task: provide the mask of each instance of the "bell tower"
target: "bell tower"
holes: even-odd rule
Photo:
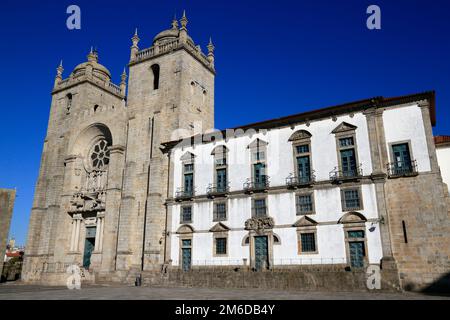
[[[154,38],[149,48],[140,49],[141,40],[136,29],[133,37],[129,65],[128,98],[128,135],[125,170],[124,189],[121,204],[118,232],[119,237],[116,264],[116,270],[130,270],[138,272],[145,270],[159,270],[166,261],[164,250],[166,237],[164,233],[166,217],[165,200],[168,196],[167,191],[169,168],[169,159],[160,149],[161,143],[173,140],[181,135],[190,135],[214,128],[214,46],[210,40],[205,54],[189,35],[187,30],[188,20],[184,12],[179,22],[174,17],[170,28],[159,33]]]

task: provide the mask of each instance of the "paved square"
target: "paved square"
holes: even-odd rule
[[[413,293],[382,293],[360,292],[310,292],[288,291],[277,291],[254,289],[182,288],[163,288],[120,286],[116,285],[108,286],[85,286],[80,290],[69,290],[64,287],[49,287],[25,285],[14,283],[8,283],[4,284],[0,284],[0,300],[111,300],[223,300],[266,300],[270,299],[277,300],[349,300],[357,299],[370,300],[393,300],[397,299],[404,300],[450,300],[450,297],[424,295]]]

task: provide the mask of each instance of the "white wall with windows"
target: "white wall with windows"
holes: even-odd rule
[[[377,264],[383,256],[379,228],[379,220],[375,186],[369,178],[360,178],[355,181],[335,184],[330,183],[330,174],[334,169],[343,167],[341,138],[351,137],[357,165],[361,165],[363,177],[371,176],[372,170],[369,136],[366,116],[361,112],[299,125],[243,134],[239,136],[193,146],[176,146],[171,150],[173,190],[169,190],[174,198],[178,190],[183,188],[183,160],[188,152],[194,154],[194,177],[195,195],[200,197],[189,201],[174,202],[168,205],[171,215],[171,252],[172,264],[176,267],[180,262],[180,238],[192,236],[191,265],[242,264],[244,259],[250,260],[251,254],[251,245],[242,242],[249,233],[245,228],[245,222],[254,216],[254,198],[265,198],[265,215],[272,218],[275,225],[272,231],[280,241],[272,246],[273,264],[308,264],[347,263],[349,258],[349,228],[342,221],[349,212],[355,212],[364,219],[358,226],[363,231],[367,262]],[[411,161],[416,159],[419,172],[431,170],[421,109],[415,104],[386,109],[383,116],[388,154],[392,160],[392,144],[407,142]],[[316,182],[312,185],[291,190],[286,187],[286,178],[296,173],[298,150],[290,139],[298,130],[305,130],[309,148],[305,148],[310,158],[310,168],[314,173]],[[207,187],[215,181],[215,164],[213,150],[220,145],[226,146],[227,178],[230,188],[228,197],[212,199],[207,197]],[[256,175],[252,167],[255,162],[252,156],[258,138],[262,143],[264,171],[269,177],[271,190],[249,194],[244,192],[244,183]],[[210,230],[218,224],[214,219],[214,203],[219,200],[226,202],[226,218],[219,222],[228,230],[222,232],[227,238],[227,255],[215,255],[215,234]],[[314,225],[311,229],[314,234],[314,252],[301,244],[310,236],[301,237],[302,228],[297,225],[305,215]],[[182,221],[182,206],[192,206],[192,221]],[[189,235],[176,233],[185,224],[190,225],[195,231]]]
[[[394,162],[394,157],[392,147],[393,144],[405,143],[409,144],[411,160],[417,162],[417,168],[419,172],[424,172],[431,171],[431,167],[427,144],[426,136],[421,108],[416,104],[393,108],[389,108],[383,112],[383,121],[386,141],[386,145],[388,152],[389,162]]]

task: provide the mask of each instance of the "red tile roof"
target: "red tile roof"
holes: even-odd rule
[[[450,144],[450,136],[436,136],[434,137],[435,145],[447,144]]]

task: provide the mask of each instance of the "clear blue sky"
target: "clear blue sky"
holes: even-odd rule
[[[450,2],[446,0],[407,0],[383,1],[379,0],[249,1],[213,1],[209,0],[173,1],[165,0],[103,1],[61,0],[21,1],[3,0],[0,14],[1,64],[0,89],[1,94],[0,157],[0,187],[17,188],[17,197],[10,234],[22,245],[25,241],[42,147],[46,132],[53,83],[57,64],[63,58],[66,78],[77,64],[84,61],[91,45],[98,48],[101,63],[109,68],[116,83],[120,82],[120,75],[129,58],[130,39],[136,26],[139,30],[141,48],[149,47],[155,34],[169,27],[175,11],[179,18],[184,8],[187,12],[189,33],[204,50],[210,35],[216,46],[216,127],[221,129],[374,96],[394,96],[430,90],[437,91],[437,124],[434,134],[450,134],[450,81]],[[70,32],[66,27],[66,7],[71,4],[79,4],[82,14],[82,30]],[[372,4],[380,5],[382,12],[382,31],[369,31],[366,27],[366,8]]]

